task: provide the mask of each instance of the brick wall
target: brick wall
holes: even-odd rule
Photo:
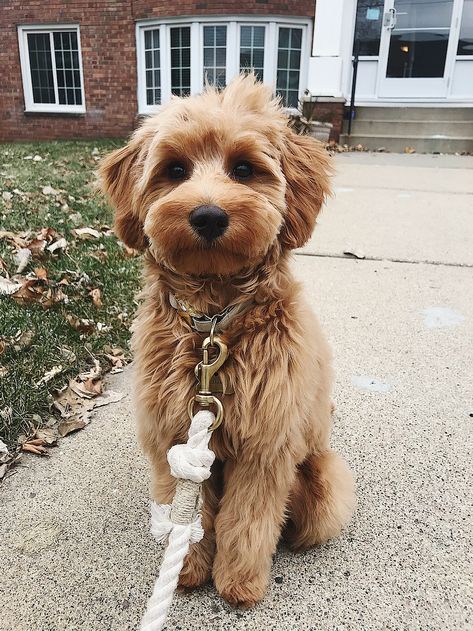
[[[309,17],[314,16],[314,0],[274,1],[264,0],[218,1],[152,0],[25,0],[2,4],[0,15],[0,67],[1,71],[0,92],[0,141],[106,137],[126,136],[135,126],[137,121],[135,21],[148,18],[187,15],[233,14],[287,15]],[[79,24],[86,105],[86,113],[81,115],[65,114],[25,113],[17,30],[17,25],[33,25],[38,24]]]
[[[21,2],[3,3],[0,13],[0,66],[2,74],[0,108],[0,140],[31,140],[90,137],[109,137],[126,135],[133,128],[137,106],[136,97],[136,74],[135,33],[130,0],[75,0],[67,2],[59,0],[25,0]],[[17,30],[17,24],[79,24],[87,111],[85,115],[24,113],[24,102]]]
[[[233,0],[203,0],[199,1],[179,0],[157,2],[152,0],[133,0],[133,15],[136,20],[157,17],[164,17],[186,15],[219,15],[223,14],[234,15],[254,14],[265,15],[286,15],[304,17],[314,17],[315,0],[289,0],[285,1],[269,0],[241,0],[237,3]],[[170,4],[173,8],[170,13]]]
[[[326,98],[325,100],[320,100],[313,102],[305,102],[303,108],[304,114],[308,119],[331,123],[333,126],[330,135],[330,140],[338,143],[343,126],[345,99],[330,99]]]

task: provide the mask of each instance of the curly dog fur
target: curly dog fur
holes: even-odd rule
[[[170,503],[176,483],[169,473],[165,453],[174,444],[185,441],[189,423],[186,407],[194,389],[194,371],[203,337],[179,318],[169,303],[170,292],[211,316],[229,304],[252,300],[251,307],[236,317],[221,335],[229,347],[229,356],[221,376],[235,393],[224,397],[225,417],[223,425],[213,434],[210,446],[217,455],[212,475],[204,487],[203,525],[206,537],[191,548],[180,577],[181,586],[197,586],[213,578],[217,590],[230,604],[252,606],[263,597],[267,586],[271,560],[281,534],[297,550],[337,536],[352,514],[355,501],[353,479],[344,459],[330,449],[332,368],[330,351],[317,322],[289,268],[290,250],[302,246],[312,234],[318,212],[330,190],[330,159],[322,145],[309,137],[296,135],[287,125],[287,118],[268,88],[249,76],[236,78],[222,93],[209,87],[201,95],[174,99],[142,124],[125,147],[106,157],[100,168],[101,184],[116,210],[116,233],[130,247],[145,250],[145,289],[132,334],[136,368],[135,396],[140,440],[152,466],[152,496],[159,503]],[[228,230],[210,245],[197,235],[188,221],[191,211],[205,203],[223,208],[229,218]],[[254,173],[243,181],[231,174],[235,164],[243,160],[251,165]],[[178,163],[186,174],[179,182],[169,176],[169,166]]]

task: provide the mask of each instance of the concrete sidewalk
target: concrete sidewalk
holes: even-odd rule
[[[252,611],[236,611],[227,606],[210,586],[175,598],[167,628],[185,631],[228,630],[334,631],[339,630],[471,630],[473,616],[471,482],[473,403],[473,269],[472,233],[473,219],[473,158],[347,154],[338,156],[337,196],[330,202],[314,239],[293,263],[334,347],[337,376],[335,394],[337,408],[332,444],[346,456],[357,476],[359,507],[353,521],[340,539],[297,556],[281,546],[274,560],[269,591],[265,600]],[[30,458],[0,489],[0,627],[6,631],[136,630],[159,565],[160,549],[148,532],[148,469],[135,441],[129,397],[118,404],[100,409],[90,427],[60,442],[49,461]],[[360,249],[373,258],[433,261],[437,264],[341,258],[344,249]],[[129,371],[112,378],[111,388],[125,392],[129,387]]]

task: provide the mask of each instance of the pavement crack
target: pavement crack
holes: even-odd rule
[[[365,261],[387,262],[420,265],[425,265],[440,266],[460,268],[473,268],[473,264],[467,263],[460,263],[424,260],[414,260],[386,257],[365,256],[362,258],[342,254],[320,253],[313,253],[300,251],[295,253],[298,256],[321,258],[330,258],[348,260],[354,260],[362,262]]]

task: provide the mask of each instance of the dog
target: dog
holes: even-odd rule
[[[281,536],[297,551],[336,537],[351,517],[355,504],[354,481],[345,460],[330,448],[332,367],[330,349],[305,299],[303,290],[290,271],[291,251],[303,245],[311,235],[319,211],[330,190],[330,157],[320,142],[293,132],[277,98],[251,75],[237,77],[222,92],[209,86],[199,95],[174,99],[143,122],[126,146],[106,156],[99,169],[101,185],[115,210],[115,231],[128,247],[144,251],[145,279],[142,302],[133,327],[132,347],[135,359],[135,399],[140,442],[151,462],[153,499],[160,503],[171,503],[177,481],[169,473],[166,453],[172,445],[185,442],[189,425],[187,405],[195,390],[194,370],[205,335],[197,326],[225,313],[218,336],[228,345],[229,356],[220,373],[225,413],[223,424],[212,435],[210,446],[217,456],[210,479],[204,483],[202,516],[205,538],[191,547],[178,581],[182,588],[196,587],[212,579],[220,595],[233,606],[251,607],[263,598],[268,582],[272,557]]]

